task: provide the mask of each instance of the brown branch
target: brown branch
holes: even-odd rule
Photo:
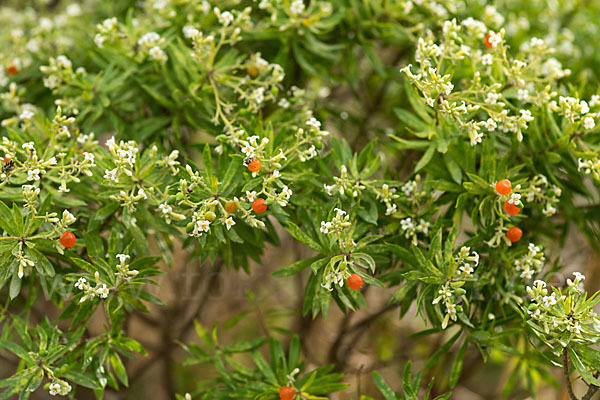
[[[570,379],[569,366],[569,361],[568,356],[567,347],[564,347],[562,355],[563,361],[563,372],[565,377],[565,381],[567,389],[569,395],[572,400],[578,400],[573,391],[573,390]]]
[[[581,400],[591,400],[591,399],[598,390],[600,390],[600,387],[597,386],[592,384],[589,384],[588,390],[582,398]],[[599,372],[596,372],[594,375],[595,379],[596,377],[597,379],[600,374]]]

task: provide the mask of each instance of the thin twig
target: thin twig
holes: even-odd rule
[[[563,361],[563,370],[565,377],[565,381],[567,389],[569,395],[572,400],[578,400],[573,391],[573,390],[570,379],[569,366],[569,362],[567,350],[567,347],[564,347],[562,355]]]

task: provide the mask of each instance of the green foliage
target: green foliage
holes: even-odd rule
[[[0,10],[0,47],[0,116],[2,123],[0,190],[0,349],[18,360],[12,375],[0,382],[0,399],[27,398],[39,388],[75,399],[85,387],[102,399],[107,390],[123,390],[132,384],[127,360],[148,356],[146,348],[128,335],[129,318],[166,305],[158,295],[161,275],[174,266],[175,256],[255,274],[267,249],[293,242],[295,258],[263,280],[273,286],[297,278],[304,295],[297,301],[302,322],[328,317],[334,307],[344,314],[367,308],[366,289],[351,288],[347,280],[353,276],[405,316],[412,307],[427,327],[413,337],[438,336],[439,344],[414,373],[408,360],[399,385],[388,383],[374,370],[372,380],[385,399],[446,399],[461,380],[470,351],[485,362],[505,362],[526,379],[509,378],[502,394],[525,388],[533,394],[543,382],[553,383],[552,367],[573,368],[591,390],[600,385],[598,374],[600,321],[594,311],[600,296],[585,292],[581,273],[554,286],[547,283],[564,269],[560,256],[568,236],[580,234],[600,253],[600,209],[597,204],[600,175],[598,52],[590,50],[600,10],[597,2],[559,2],[547,8],[542,1],[505,1],[496,8],[486,1],[284,0],[239,1],[151,0],[146,2],[93,0],[80,5],[33,1]],[[319,399],[347,389],[341,365],[316,366],[303,360],[309,345],[287,329],[248,340],[219,343],[216,323],[210,331],[195,323],[199,339],[180,344],[189,354],[186,365],[204,365],[212,374],[194,380],[194,390],[178,399],[278,399],[281,386],[291,386],[299,399]],[[104,316],[103,333],[91,336],[88,326],[96,314]],[[500,193],[494,184],[504,178],[513,184],[507,193]],[[40,303],[49,309],[40,319],[34,313]],[[506,234],[516,227],[523,234],[516,241]],[[65,238],[67,232],[77,237],[74,245]]]

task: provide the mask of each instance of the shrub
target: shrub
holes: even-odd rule
[[[497,8],[480,1],[288,0],[237,1],[151,0],[146,2],[93,0],[84,3],[38,2],[1,8],[1,51],[2,172],[0,176],[0,282],[2,302],[0,347],[15,364],[12,375],[2,381],[0,398],[26,398],[42,388],[51,394],[81,399],[91,388],[97,399],[131,384],[128,359],[153,359],[128,328],[132,317],[166,305],[157,290],[176,257],[189,257],[221,277],[221,265],[253,275],[265,266],[265,253],[295,250],[293,263],[279,266],[262,284],[274,289],[295,275],[303,289],[297,313],[305,326],[338,308],[345,316],[326,360],[308,358],[312,347],[303,330],[266,323],[254,294],[248,291],[263,333],[252,338],[221,334],[234,330],[250,311],[209,327],[195,321],[199,310],[191,306],[180,335],[167,321],[163,357],[171,357],[177,343],[188,353],[186,365],[204,364],[209,372],[180,382],[170,395],[182,399],[315,399],[350,392],[389,399],[447,399],[460,381],[465,358],[508,366],[519,373],[505,383],[504,396],[526,389],[533,395],[559,366],[571,399],[590,399],[600,386],[598,345],[600,320],[594,311],[600,297],[583,289],[585,275],[571,271],[560,256],[567,238],[584,237],[596,253],[600,250],[598,192],[600,177],[597,79],[598,51],[588,42],[598,28],[599,6],[592,1],[579,8],[566,1],[542,8],[543,2],[505,2]],[[428,355],[395,365],[404,369],[400,385],[373,370],[372,379],[380,394],[363,392],[344,376],[351,347],[375,320],[395,308],[403,318],[419,317],[427,327],[414,334],[424,343],[431,334],[439,343]],[[367,307],[373,296],[389,304],[352,324],[352,314]],[[91,334],[88,326],[104,315],[103,334]],[[586,394],[575,393],[571,383],[579,376]],[[190,326],[195,326],[199,339],[184,340]]]

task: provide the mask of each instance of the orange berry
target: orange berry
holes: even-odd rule
[[[491,42],[490,41],[490,33],[487,33],[485,37],[484,42],[485,46],[489,48],[493,48],[493,46]]]
[[[225,211],[230,214],[235,212],[237,210],[238,204],[236,201],[227,201],[225,205]]]
[[[15,75],[19,72],[17,67],[13,64],[12,64],[7,67],[6,68],[5,70],[8,75]]]
[[[251,159],[247,166],[247,168],[252,172],[257,172],[261,169],[261,165],[260,161],[256,159]]]
[[[279,391],[279,396],[281,400],[291,400],[294,398],[295,394],[295,390],[292,388],[288,386],[282,386]]]
[[[359,275],[355,273],[354,273],[347,279],[347,283],[350,288],[354,290],[358,290],[362,287],[363,283],[363,278]]]
[[[522,209],[513,204],[508,202],[508,199],[504,204],[504,209],[506,213],[510,215],[514,215],[518,214],[521,210]]]
[[[66,231],[68,232],[63,232],[61,236],[60,237],[60,242],[64,247],[69,248],[74,246],[76,242],[76,236],[71,232]]]
[[[496,183],[496,190],[499,194],[504,195],[508,195],[512,190],[512,186],[511,182],[507,179],[502,179]]]
[[[517,227],[512,227],[507,231],[506,235],[508,239],[512,242],[516,242],[519,241],[522,236],[523,233],[521,229]]]
[[[261,198],[257,198],[252,204],[252,209],[257,213],[262,213],[266,211],[268,207],[267,206],[265,203],[265,200]]]

